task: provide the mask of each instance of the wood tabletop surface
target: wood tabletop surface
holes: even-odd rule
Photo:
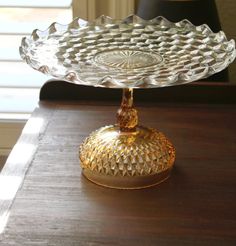
[[[166,181],[152,188],[137,190],[117,190],[98,186],[88,181],[82,176],[78,158],[78,147],[90,132],[102,126],[114,123],[116,111],[120,103],[94,102],[49,102],[45,101],[36,109],[15,146],[4,167],[0,176],[0,246],[33,245],[67,246],[82,245],[169,245],[215,245],[236,245],[236,106],[231,104],[224,105],[194,104],[183,103],[179,104],[149,103],[137,104],[141,123],[146,126],[157,128],[169,138],[177,149],[176,161],[171,177]]]

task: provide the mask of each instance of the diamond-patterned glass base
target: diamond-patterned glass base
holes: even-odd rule
[[[126,189],[143,188],[157,184],[168,178],[170,171],[174,163],[175,155],[175,151],[173,146],[165,136],[160,132],[154,129],[138,126],[134,132],[122,132],[118,126],[106,126],[90,134],[89,136],[80,147],[80,159],[83,170],[83,174],[90,180],[101,185],[114,188]]]

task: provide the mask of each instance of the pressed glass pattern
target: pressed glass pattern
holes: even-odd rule
[[[158,17],[148,21],[142,19],[134,15],[122,20],[115,20],[109,17],[102,16],[92,22],[87,22],[79,18],[67,25],[61,25],[57,23],[53,23],[46,31],[35,30],[32,34],[30,38],[23,38],[20,50],[21,57],[33,68],[42,72],[67,81],[75,83],[93,86],[117,88],[147,88],[168,86],[186,83],[207,77],[226,68],[235,59],[235,44],[233,40],[228,41],[223,32],[213,33],[207,25],[195,26],[187,20],[183,20],[177,23],[173,23],[162,17]]]

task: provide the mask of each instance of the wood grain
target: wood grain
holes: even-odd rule
[[[37,111],[37,117],[43,118],[46,125],[37,137],[37,149],[33,156],[22,185],[18,192],[10,211],[10,216],[0,242],[0,246],[33,245],[67,246],[74,245],[200,245],[236,245],[236,130],[236,106],[232,105],[178,104],[145,104],[139,107],[140,121],[147,126],[156,127],[171,139],[177,150],[175,167],[169,180],[155,187],[147,189],[130,191],[109,189],[98,186],[86,180],[81,174],[77,153],[78,146],[89,133],[97,128],[114,122],[117,106],[109,106],[91,102],[89,106],[82,102],[58,102],[50,103],[44,102]],[[12,161],[17,159],[17,154],[12,154]],[[4,167],[11,169],[10,165]]]
[[[53,112],[45,108],[40,110],[40,114],[38,109],[35,110],[34,114],[24,127],[23,132],[18,141],[12,150],[0,174],[0,236],[4,229],[10,214],[10,209],[13,203],[15,196],[17,192],[21,186],[24,179],[26,173],[29,167],[32,163],[38,144],[41,135],[44,131],[48,123],[49,115]],[[41,125],[34,125],[39,118]]]

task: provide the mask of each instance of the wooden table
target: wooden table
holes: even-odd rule
[[[77,153],[79,145],[88,134],[99,127],[114,122],[114,116],[118,106],[106,103],[60,102],[42,102],[28,122],[19,140],[13,150],[0,176],[0,229],[1,233],[0,246],[31,245],[69,246],[74,245],[212,245],[236,245],[236,105],[220,105],[194,104],[168,104],[158,103],[137,105],[140,113],[140,121],[147,126],[158,128],[172,141],[177,150],[177,157],[172,176],[165,182],[155,187],[141,190],[115,190],[98,186],[88,181],[82,176]]]

